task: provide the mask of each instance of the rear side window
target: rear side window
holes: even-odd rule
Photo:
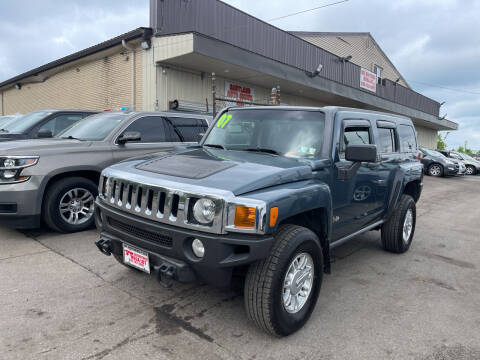
[[[392,153],[396,151],[395,129],[385,128],[378,128],[379,140],[378,146],[380,154],[381,153]]]
[[[402,152],[412,152],[417,150],[417,144],[415,132],[413,128],[414,127],[412,127],[408,125],[399,125],[398,128],[398,132],[400,141],[401,149]]]
[[[198,134],[207,132],[208,126],[207,122],[203,119],[191,118],[170,117],[168,118],[177,131],[181,134],[185,142],[198,142]]]

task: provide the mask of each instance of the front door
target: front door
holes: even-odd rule
[[[170,123],[160,116],[145,116],[135,120],[122,131],[119,136],[126,132],[139,132],[141,137],[140,141],[136,142],[128,142],[124,144],[116,144],[113,152],[114,154],[114,158],[118,161],[159,151],[171,151],[177,146],[182,144],[182,142]]]
[[[334,173],[332,197],[333,197],[333,223],[332,242],[361,229],[374,221],[379,216],[379,212],[376,192],[380,181],[381,181],[378,170],[380,163],[361,163],[357,171],[347,178],[341,179]],[[356,119],[341,120],[341,127],[338,151],[335,164],[337,170],[351,169],[355,164],[345,159],[345,150],[348,145],[369,144],[374,144],[374,139],[373,128],[370,120]]]

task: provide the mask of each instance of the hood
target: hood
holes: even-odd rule
[[[229,150],[196,148],[185,150],[175,153],[150,155],[141,160],[135,160],[113,166],[118,170],[138,172],[145,176],[181,183],[214,188],[229,191],[236,195],[242,194],[268,187],[312,178],[312,168],[308,163],[298,159],[289,158],[262,153]]]
[[[63,152],[68,153],[77,148],[83,148],[87,147],[92,143],[89,141],[84,141],[55,138],[48,139],[34,139],[0,142],[0,155],[38,155]]]

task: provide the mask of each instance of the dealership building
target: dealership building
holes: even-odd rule
[[[456,130],[459,125],[440,116],[440,103],[414,91],[369,33],[286,32],[218,0],[150,0],[150,28],[139,28],[68,56],[54,61],[0,83],[0,114],[23,113],[44,108],[74,108],[98,110],[114,110],[128,107],[141,111],[176,109],[189,111],[212,112],[224,106],[279,103],[289,105],[314,106],[337,105],[382,111],[408,116],[414,121],[421,146],[435,148],[438,130]]]

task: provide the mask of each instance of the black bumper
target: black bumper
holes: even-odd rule
[[[32,229],[39,228],[41,223],[41,215],[21,215],[6,213],[0,213],[0,225],[16,229]]]
[[[446,166],[445,168],[444,166],[444,175],[447,176],[453,176],[457,175],[459,171],[459,167],[458,166],[454,167],[450,167]]]
[[[194,231],[156,222],[114,209],[104,205],[97,200],[95,214],[97,227],[101,230],[100,240],[96,243],[102,251],[123,255],[123,242],[148,252],[152,270],[155,275],[164,275],[184,283],[200,281],[219,287],[227,287],[230,283],[233,269],[267,257],[270,251],[274,238],[270,235],[263,236],[238,234],[220,235]],[[191,249],[191,243],[196,238],[203,242],[205,249],[205,256],[200,259],[195,256]]]

